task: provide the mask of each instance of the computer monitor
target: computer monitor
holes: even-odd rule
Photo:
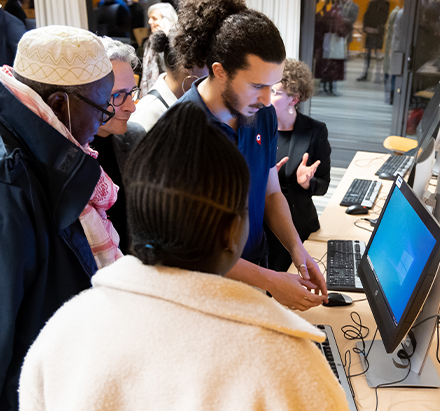
[[[406,155],[414,155],[413,165],[410,171],[408,179],[408,183],[414,190],[421,200],[427,188],[430,180],[434,172],[435,166],[435,156],[440,144],[439,138],[440,110],[440,84],[437,86],[433,96],[430,101],[417,128],[417,137],[418,143],[417,148],[406,153]],[[438,161],[440,166],[440,156],[438,155]]]
[[[427,355],[437,323],[437,318],[431,319],[419,326],[414,326],[430,316],[438,314],[440,298],[440,278],[437,274],[440,260],[440,227],[437,222],[404,180],[399,175],[392,187],[359,265],[359,274],[366,295],[382,339],[374,342],[367,359],[361,354],[362,365],[369,370],[366,374],[368,384],[372,387],[400,380],[407,374],[409,368],[402,368],[408,361],[398,359],[397,353],[401,344],[408,345],[405,337],[411,329],[416,341],[415,353],[411,359],[411,371],[408,377],[398,385],[409,386],[417,386],[440,387],[440,379],[431,360]],[[410,345],[407,350],[410,354],[414,348]],[[366,352],[372,343],[368,342]],[[361,342],[356,345],[361,348]]]
[[[424,195],[427,190],[430,181],[432,177],[435,161],[435,147],[436,143],[434,138],[430,138],[427,145],[417,158],[416,163],[412,170],[408,179],[408,183],[413,190],[415,192],[419,199],[423,201]]]

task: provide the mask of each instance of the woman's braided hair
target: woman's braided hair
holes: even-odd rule
[[[245,215],[249,182],[249,174],[246,162],[236,147],[220,130],[209,124],[204,111],[192,102],[174,105],[164,114],[146,136],[136,146],[127,161],[123,176],[126,189],[128,221],[132,238],[132,251],[143,263],[152,265],[166,262],[167,257],[184,261],[194,261],[210,255],[223,231],[236,215]]]
[[[181,0],[176,34],[173,43],[184,68],[191,69],[197,66],[201,68],[206,64],[212,77],[212,63],[220,62],[228,75],[233,76],[237,70],[246,68],[248,54],[253,54],[267,62],[282,64],[286,56],[284,44],[278,30],[272,21],[265,15],[253,9],[248,9],[244,0]]]

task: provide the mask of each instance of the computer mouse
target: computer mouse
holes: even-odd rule
[[[339,293],[329,293],[328,296],[328,303],[323,302],[323,305],[327,307],[346,306],[352,304],[353,302],[352,298],[351,298],[347,295]]]
[[[383,172],[378,175],[379,179],[387,180],[391,180],[394,181],[396,177],[392,174],[387,172]]]
[[[367,207],[361,206],[360,204],[356,204],[348,207],[345,212],[346,214],[355,215],[364,214],[368,214],[369,210]]]

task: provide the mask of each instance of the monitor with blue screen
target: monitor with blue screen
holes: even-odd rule
[[[392,353],[401,346],[402,341],[414,325],[414,321],[437,314],[440,300],[440,279],[435,282],[440,259],[440,226],[403,179],[399,176],[394,183],[365,251],[359,267],[359,275],[382,339],[373,343],[381,350],[373,350],[368,357],[368,364],[373,370],[375,361],[380,362],[379,366],[391,370],[397,368],[397,373],[390,377],[391,381],[396,378],[400,371],[394,364]],[[417,341],[417,352],[413,361],[413,371],[420,375],[423,369],[437,319],[433,319],[414,329]],[[387,378],[380,370],[381,377],[372,386],[385,382]],[[409,381],[417,381],[417,377],[413,376]],[[387,352],[391,356],[387,361]],[[436,375],[439,384],[440,378]],[[429,379],[434,380],[430,374]]]

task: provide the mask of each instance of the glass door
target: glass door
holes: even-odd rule
[[[332,166],[346,168],[357,151],[386,152],[382,142],[390,135],[393,115],[393,106],[390,102],[388,89],[389,79],[385,56],[388,49],[387,36],[387,26],[392,12],[396,13],[399,8],[398,0],[393,1],[381,0],[316,0],[315,2],[303,1],[303,12],[313,23],[313,33],[310,33],[310,25],[303,20],[301,40],[301,59],[308,63],[314,74],[315,82],[315,93],[310,102],[309,107],[304,106],[305,113],[326,124],[329,132],[329,140],[332,147]],[[345,42],[345,53],[342,57],[331,48],[334,40],[341,40]]]
[[[403,11],[402,20],[403,29],[407,34],[404,44],[397,45],[392,57],[392,70],[395,75],[395,105],[393,115],[394,119],[393,128],[398,135],[404,135],[415,138],[418,124],[440,80],[440,2],[436,0],[407,0]]]
[[[315,76],[315,95],[300,108],[302,112],[327,124],[332,151],[332,165],[345,168],[358,150],[386,153],[383,142],[389,135],[412,136],[435,87],[440,80],[440,0],[318,0],[314,1],[302,0],[302,8],[300,58],[308,64]],[[345,30],[339,30],[339,35],[344,36],[347,42],[347,52],[345,60],[325,59],[323,53],[324,37],[337,30],[332,25],[341,15],[347,22]],[[357,10],[357,18],[350,21],[350,14],[355,15]]]

